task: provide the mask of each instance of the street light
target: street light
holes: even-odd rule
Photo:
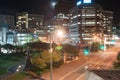
[[[53,55],[53,37],[54,36],[50,35],[50,51],[49,49],[50,57],[50,80],[52,80],[52,76],[53,68],[53,57],[52,59]],[[61,30],[57,30],[57,32],[56,36],[63,37],[63,31]]]
[[[58,35],[61,37],[63,36],[63,32],[62,31],[58,31],[57,34]]]

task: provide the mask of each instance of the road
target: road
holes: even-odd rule
[[[113,47],[109,49],[104,52],[101,52],[95,53],[91,55],[86,57],[87,56],[80,56],[80,59],[76,61],[74,61],[70,63],[62,65],[60,68],[54,70],[53,73],[53,80],[85,80],[85,69],[86,71],[85,67],[87,67],[87,69],[111,69],[112,67],[113,62],[116,60],[116,56],[118,51],[119,51],[120,46],[115,46],[117,47]],[[50,73],[46,73],[41,76],[46,80],[50,80]]]

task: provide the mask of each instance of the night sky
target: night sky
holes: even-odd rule
[[[18,12],[22,12],[26,11],[30,13],[39,14],[43,14],[47,17],[45,18],[51,18],[52,15],[53,17],[53,9],[50,5],[50,2],[54,1],[56,2],[59,0],[0,0],[0,14],[11,14],[16,15],[14,14]],[[109,10],[114,12],[114,21],[119,22],[120,20],[120,5],[119,0],[92,0],[95,2],[93,3],[97,3],[100,4],[103,8],[105,10]],[[70,1],[68,0],[62,0],[65,1]]]
[[[105,10],[113,11],[115,13],[113,15],[114,19],[114,23],[116,23],[120,22],[120,0],[93,0],[96,2],[94,3],[100,4],[103,8]]]

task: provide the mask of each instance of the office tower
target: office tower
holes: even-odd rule
[[[112,33],[113,20],[113,12],[111,11],[104,11],[104,30],[105,34],[111,35]]]
[[[84,3],[80,4],[81,5],[75,7],[70,10],[70,16],[71,14],[70,20],[70,24],[69,29],[71,38],[73,43],[76,44],[86,44],[86,46],[96,41],[96,40],[98,41],[102,38],[104,29],[104,24],[103,26],[104,20],[104,16],[103,12],[104,12],[101,6],[96,4],[89,4]],[[94,37],[97,36],[97,38]]]
[[[22,12],[24,13],[17,13],[16,16],[16,26],[19,31],[26,32],[26,30],[30,30],[28,31],[33,32],[36,30],[40,30],[38,29],[44,28],[43,25],[44,20],[44,16],[43,15],[29,14],[26,12]]]

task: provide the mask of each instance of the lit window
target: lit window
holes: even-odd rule
[[[28,20],[33,20],[30,18],[28,18]]]
[[[80,14],[77,16],[82,16]]]
[[[77,23],[80,24],[80,22]]]
[[[88,16],[95,16],[95,14],[87,14],[89,15],[85,15]]]
[[[39,25],[37,21],[36,24],[37,25]]]
[[[43,25],[43,22],[40,22],[40,25]]]
[[[21,16],[18,16],[18,19],[21,19]]]

